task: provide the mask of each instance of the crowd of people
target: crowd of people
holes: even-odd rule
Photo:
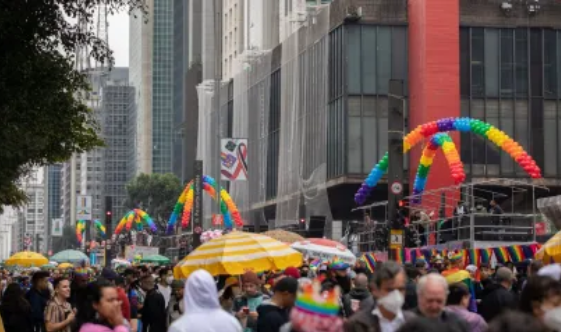
[[[197,270],[185,280],[174,280],[172,268],[164,267],[136,266],[119,271],[106,267],[92,274],[79,271],[37,271],[30,275],[2,272],[0,299],[0,332],[292,332],[392,332],[396,331],[427,332],[497,332],[501,331],[524,332],[561,332],[561,266],[554,264],[545,266],[539,261],[531,261],[517,269],[511,264],[495,267],[487,265],[464,267],[462,257],[452,255],[447,261],[437,257],[430,262],[419,260],[414,264],[399,264],[393,261],[381,262],[372,270],[359,260],[354,267],[338,260],[314,266],[304,263],[301,267],[261,273],[249,271],[240,276],[212,276],[204,270]]]

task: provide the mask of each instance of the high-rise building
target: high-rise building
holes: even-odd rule
[[[224,0],[222,3],[222,44],[221,48],[222,64],[222,80],[227,81],[231,79],[243,68],[239,57],[247,51],[258,51],[271,49],[278,44],[279,36],[279,16],[278,14],[280,7],[278,0]]]
[[[172,171],[173,115],[173,49],[174,41],[173,36],[174,0],[163,0],[161,1],[148,1],[148,15],[146,20],[142,13],[134,13],[130,17],[130,42],[129,59],[130,73],[129,80],[135,91],[134,116],[136,125],[134,143],[136,155],[135,162],[135,174],[142,173],[163,173]]]
[[[34,251],[39,252],[46,253],[47,249],[47,227],[45,215],[47,212],[45,202],[45,168],[36,168],[27,176],[22,181],[22,188],[26,194],[28,199],[27,203],[22,207],[23,219],[22,231],[24,237],[30,238],[32,243],[31,247]]]
[[[52,226],[52,219],[62,218],[62,204],[61,197],[62,187],[61,189],[62,181],[62,164],[54,164],[45,167],[45,194],[44,203],[46,207],[46,212],[44,215],[47,234],[46,243],[47,250],[52,250],[52,238],[51,234]]]
[[[14,234],[15,227],[17,227],[19,209],[9,206],[5,206],[2,214],[0,214],[0,260],[3,260],[9,257],[14,252],[13,247],[17,240],[17,234]]]
[[[102,119],[101,117],[102,136],[107,147],[102,150],[103,169],[102,190],[103,204],[105,204],[105,197],[111,197],[112,201],[112,213],[117,217],[113,220],[118,222],[117,218],[123,215],[124,211],[123,203],[126,197],[125,185],[127,181],[128,159],[129,156],[128,151],[130,144],[130,137],[127,132],[129,112],[129,106],[134,96],[134,88],[129,85],[127,75],[123,75],[107,81],[102,89],[101,101]],[[127,72],[126,68],[119,68],[123,73]],[[104,211],[108,208],[104,206]]]
[[[70,160],[65,163],[62,168],[62,191],[61,195],[62,213],[65,225],[74,225],[76,221],[76,204],[78,195],[92,196],[92,215],[93,219],[100,219],[104,216],[103,207],[103,148],[101,148],[78,154],[73,155]],[[101,95],[103,86],[109,81],[122,81],[126,79],[128,73],[126,68],[119,68],[117,67],[108,72],[92,71],[89,77],[89,81],[91,90],[83,101],[87,105],[91,108],[97,121],[101,122],[103,115],[101,105]]]
[[[301,216],[326,216],[328,220],[349,220],[363,217],[352,210],[356,206],[353,197],[365,177],[388,150],[389,81],[395,79],[404,81],[406,131],[438,118],[466,116],[483,120],[504,131],[528,151],[543,171],[543,185],[558,188],[556,180],[561,174],[561,144],[557,138],[561,129],[561,20],[561,5],[555,1],[524,2],[506,1],[511,6],[501,7],[502,1],[437,0],[425,1],[390,0],[340,0],[330,3],[280,1],[280,44],[268,53],[247,60],[249,70],[232,79],[232,111],[229,132],[246,128],[250,158],[248,185],[256,195],[243,202],[237,199],[235,190],[229,191],[240,210],[262,211],[245,219],[248,224],[269,221],[278,226],[297,222]],[[462,133],[455,138],[469,179],[476,181],[487,179],[528,179],[527,175],[507,153],[469,133]],[[432,166],[433,177],[426,184],[431,189],[449,187],[454,184],[442,158]],[[417,149],[406,161],[404,178],[415,174],[422,149]],[[382,181],[370,198],[381,202],[387,199],[388,184]],[[200,120],[202,134],[217,127],[211,122]],[[206,141],[200,149],[217,151],[211,141]],[[503,209],[509,209],[518,203],[504,202]]]

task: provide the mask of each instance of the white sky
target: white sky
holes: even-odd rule
[[[126,10],[120,12],[115,15],[108,17],[109,29],[108,27],[109,45],[113,52],[115,60],[115,66],[122,67],[128,67],[129,59],[129,20],[128,13]]]

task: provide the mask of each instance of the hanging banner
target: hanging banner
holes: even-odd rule
[[[248,147],[247,149],[248,140],[244,138],[223,138],[221,141],[221,180],[226,181],[236,181],[240,180],[243,181],[247,180],[248,164]]]
[[[91,220],[93,219],[92,214],[92,196],[80,195],[79,194],[77,198],[76,211],[76,219],[79,220]]]
[[[59,218],[57,219],[52,219],[51,222],[51,236],[56,237],[61,237],[63,234],[63,219]]]
[[[203,186],[203,161],[196,160],[194,164],[194,190],[193,213],[193,220],[192,224],[193,234],[193,240],[192,244],[195,249],[201,244],[200,237],[202,232],[203,222],[203,202],[202,198]]]

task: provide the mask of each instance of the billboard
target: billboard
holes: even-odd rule
[[[51,236],[56,237],[61,237],[63,234],[63,219],[59,218],[57,219],[52,219],[51,222]]]
[[[92,196],[80,195],[77,196],[76,211],[76,219],[79,220],[91,220],[93,219],[92,212]]]
[[[247,147],[248,141],[244,138],[223,138],[221,141],[221,154],[220,158],[221,166],[221,180],[226,181],[243,181],[247,180],[248,162],[248,157],[247,155],[248,151]]]

